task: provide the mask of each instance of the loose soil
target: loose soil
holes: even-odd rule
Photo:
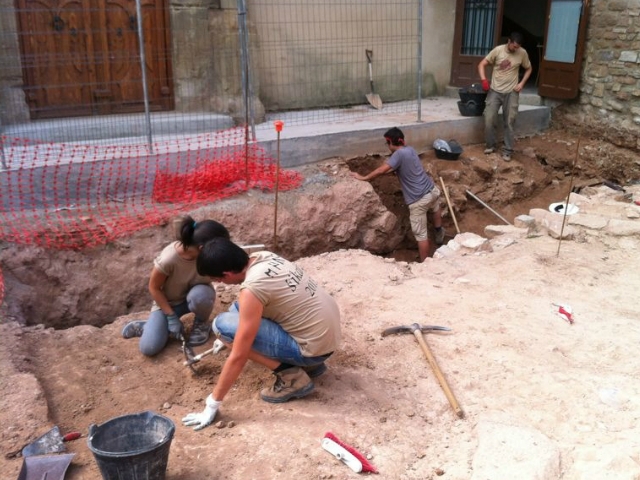
[[[97,310],[126,304],[127,315],[113,318],[102,312],[102,323],[82,324],[84,313],[66,311],[76,326],[39,322],[57,302],[31,295],[36,279],[29,284],[15,262],[38,270],[41,252],[3,244],[2,268],[8,287],[0,330],[0,365],[1,479],[16,479],[23,459],[9,455],[57,424],[62,432],[80,431],[84,438],[65,444],[75,457],[65,479],[100,479],[96,462],[85,441],[89,426],[129,413],[153,409],[177,424],[168,462],[167,479],[347,479],[359,476],[319,447],[328,430],[369,458],[384,479],[632,479],[640,477],[640,443],[637,428],[640,399],[638,345],[640,341],[636,295],[640,288],[640,237],[592,234],[561,242],[545,235],[520,240],[487,254],[458,255],[415,263],[416,252],[409,234],[392,248],[372,252],[329,244],[325,254],[311,241],[303,250],[281,247],[281,253],[297,260],[337,299],[343,317],[343,347],[328,361],[329,371],[315,381],[315,391],[307,398],[280,405],[262,403],[257,394],[274,378],[263,367],[249,363],[222,405],[216,424],[196,433],[179,422],[189,412],[200,411],[220,372],[227,352],[204,358],[197,366],[197,376],[184,366],[179,344],[172,343],[159,355],[150,359],[139,355],[136,339],[124,340],[119,334],[126,321],[146,317],[149,300],[144,283],[136,291],[122,291],[129,271],[148,273],[152,256],[171,238],[166,225],[82,255],[96,272],[108,263],[112,277],[97,279],[105,286],[84,293]],[[430,150],[421,155],[428,171],[446,181],[461,231],[483,234],[485,225],[503,223],[464,192],[468,189],[510,221],[516,216],[564,199],[571,188],[601,178],[623,185],[640,178],[636,154],[554,129],[539,136],[519,140],[514,161],[505,164],[498,155],[484,156],[481,145],[468,145],[459,161],[437,160]],[[385,207],[400,216],[399,228],[408,231],[408,219],[396,179],[390,175],[363,186],[349,178],[349,171],[370,172],[383,158],[332,159],[310,168],[335,174],[379,194]],[[384,328],[413,323],[448,326],[452,333],[424,335],[464,413],[465,419],[457,418],[413,335],[380,336]],[[237,287],[217,286],[216,313],[224,310],[235,297]],[[59,283],[49,286],[62,297],[69,295],[55,260],[45,260]],[[251,237],[252,220],[230,229],[249,243],[259,243],[260,237]],[[554,302],[572,306],[576,323],[570,324],[558,315]],[[77,272],[77,283],[95,281],[89,272]],[[449,214],[444,220],[452,238],[455,227]],[[29,298],[29,309],[15,303]]]

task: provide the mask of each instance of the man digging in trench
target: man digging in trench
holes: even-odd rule
[[[368,181],[390,172],[396,172],[402,189],[404,199],[409,208],[411,228],[417,242],[420,262],[426,259],[430,250],[427,225],[427,213],[432,212],[435,231],[435,240],[437,245],[441,245],[445,237],[445,231],[443,227],[440,206],[440,191],[431,177],[424,169],[417,153],[412,147],[405,145],[404,133],[398,127],[393,127],[384,134],[385,141],[392,154],[381,166],[365,176],[353,172],[352,176],[358,180]]]
[[[216,316],[212,327],[215,334],[226,344],[231,345],[231,350],[212,393],[206,398],[204,411],[189,414],[182,419],[183,424],[198,430],[208,426],[214,419],[222,401],[240,374],[249,359],[272,370],[276,378],[274,385],[261,391],[262,400],[272,403],[280,403],[308,395],[315,388],[312,379],[326,372],[325,362],[341,342],[340,311],[334,299],[297,265],[271,252],[263,251],[248,255],[242,248],[225,238],[216,238],[206,243],[197,258],[197,270],[200,275],[208,276],[226,284],[240,284],[239,300],[226,312]]]

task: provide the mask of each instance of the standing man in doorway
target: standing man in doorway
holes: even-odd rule
[[[414,148],[406,146],[403,132],[399,128],[395,127],[388,130],[384,135],[388,147],[392,154],[381,166],[365,176],[353,172],[351,176],[362,181],[369,181],[379,176],[393,171],[397,174],[402,190],[404,199],[409,208],[411,228],[418,244],[420,263],[427,258],[430,249],[427,226],[427,213],[432,212],[435,231],[435,240],[437,245],[441,245],[444,241],[445,233],[442,223],[440,204],[440,191],[430,175],[425,172],[420,159]]]
[[[478,65],[478,71],[482,82],[483,90],[488,92],[484,114],[485,122],[485,139],[486,145],[485,154],[492,154],[496,147],[496,130],[499,110],[501,106],[504,132],[504,148],[502,158],[506,161],[510,161],[514,150],[514,128],[519,106],[519,94],[524,87],[532,72],[532,67],[526,50],[522,48],[523,34],[514,31],[509,37],[508,42],[493,49]],[[491,82],[487,79],[485,71],[488,64],[493,67]],[[519,73],[520,67],[525,69],[523,77],[519,82]]]

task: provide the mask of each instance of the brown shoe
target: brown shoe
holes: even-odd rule
[[[274,385],[271,388],[263,389],[260,395],[262,400],[269,403],[283,403],[295,398],[301,398],[307,395],[313,391],[314,385],[307,373],[300,367],[292,367],[275,374],[276,378]]]

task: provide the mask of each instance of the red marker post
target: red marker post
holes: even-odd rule
[[[275,196],[274,219],[273,246],[274,250],[277,249],[277,222],[278,200],[279,181],[280,163],[280,134],[283,130],[284,122],[280,120],[276,120],[274,123],[274,126],[277,133],[277,160],[276,167],[275,190]]]

